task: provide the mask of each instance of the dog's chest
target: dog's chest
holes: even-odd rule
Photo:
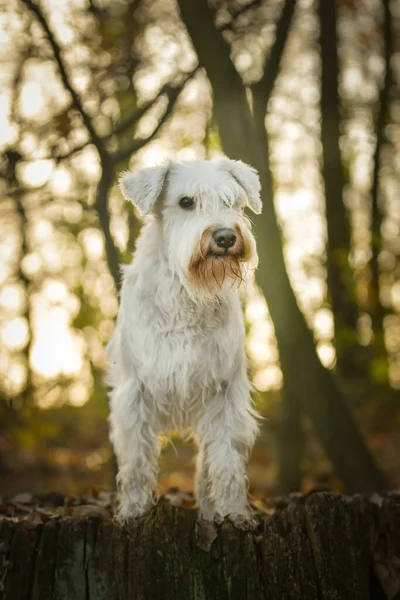
[[[140,369],[142,377],[146,379],[149,384],[164,387],[173,393],[193,394],[196,389],[210,387],[216,382],[229,377],[243,350],[243,328],[240,309],[236,304],[235,299],[216,300],[214,304],[201,309],[189,302],[179,301],[167,307],[154,302],[146,307],[146,312],[140,319],[142,334],[138,342],[141,347],[137,356],[141,364]]]

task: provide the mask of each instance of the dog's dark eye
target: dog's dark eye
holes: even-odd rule
[[[187,210],[189,210],[193,208],[195,204],[195,202],[193,198],[187,197],[183,197],[179,202],[179,206],[184,209]]]

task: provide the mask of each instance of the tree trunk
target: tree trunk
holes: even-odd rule
[[[40,524],[3,518],[0,522],[0,597],[4,600],[199,600],[235,599],[302,600],[361,600],[395,598],[400,589],[398,565],[400,561],[400,503],[380,498],[375,504],[360,497],[349,499],[336,494],[318,493],[305,498],[289,499],[271,515],[263,517],[258,531],[254,533],[240,531],[227,522],[216,528],[204,522],[196,525],[196,511],[161,503],[145,516],[124,529],[105,518],[54,518]]]
[[[267,196],[272,205],[273,217],[276,221],[273,199],[274,190],[270,168],[269,149],[269,142],[265,124],[268,103],[272,95],[276,79],[279,73],[281,60],[293,18],[296,4],[295,0],[286,0],[283,6],[276,32],[275,41],[269,55],[262,78],[252,87],[253,99],[253,117],[256,133],[260,147],[260,154],[264,155],[264,166],[262,179],[263,183],[263,201]],[[302,462],[306,442],[303,427],[302,409],[297,397],[287,380],[288,373],[283,369],[284,379],[281,397],[278,442],[279,486],[281,493],[289,493],[300,489],[302,480]],[[282,254],[284,277],[286,272]],[[260,252],[261,264],[263,261],[263,257]],[[286,285],[290,286],[287,276]],[[280,234],[275,226],[276,233]],[[280,246],[282,241],[277,240]],[[279,348],[282,342],[278,341]]]
[[[325,190],[325,199],[327,226],[327,272],[328,292],[334,317],[334,330],[338,373],[344,380],[353,378],[358,375],[365,378],[366,374],[362,369],[358,356],[362,350],[358,344],[357,329],[358,310],[353,297],[353,274],[349,263],[350,243],[350,228],[348,215],[343,200],[343,170],[340,146],[340,122],[339,67],[337,43],[337,19],[336,0],[319,0],[321,63],[321,113],[322,173]]]
[[[379,374],[379,384],[383,385],[388,384],[388,368],[387,353],[384,338],[384,326],[383,322],[385,311],[380,298],[380,281],[379,254],[382,249],[382,236],[381,231],[383,211],[383,191],[380,184],[380,174],[382,153],[385,143],[385,128],[388,124],[390,105],[390,91],[393,81],[392,72],[390,63],[393,52],[393,43],[392,20],[390,6],[390,0],[383,0],[383,24],[382,28],[383,44],[383,52],[385,63],[385,75],[379,99],[379,111],[376,126],[376,142],[373,160],[373,174],[371,194],[371,256],[370,263],[371,279],[369,289],[369,313],[371,318],[374,337],[374,353],[373,360],[379,363],[379,369],[373,370]]]
[[[205,68],[213,89],[215,114],[224,151],[232,158],[244,160],[258,168],[262,185],[263,214],[253,218],[260,260],[256,278],[266,298],[274,325],[284,379],[284,391],[310,418],[317,434],[338,475],[349,493],[366,492],[383,489],[386,485],[383,475],[379,471],[358,431],[345,399],[341,394],[331,373],[324,368],[318,358],[312,335],[298,306],[286,270],[281,241],[273,200],[273,190],[268,151],[268,140],[265,128],[257,130],[248,105],[244,86],[230,58],[229,47],[214,26],[214,15],[205,0],[179,0],[182,17],[187,27],[201,64]]]
[[[279,487],[280,493],[285,494],[300,490],[303,476],[302,462],[304,455],[306,442],[301,411],[295,398],[291,398],[286,387],[281,397],[279,420],[279,428],[277,438],[279,477]]]

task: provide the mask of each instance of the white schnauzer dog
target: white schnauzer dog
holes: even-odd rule
[[[124,267],[120,309],[116,328],[108,347],[109,364],[111,439],[118,459],[119,469],[117,480],[120,493],[117,517],[121,523],[144,514],[154,502],[160,446],[157,435],[173,428],[193,432],[199,448],[196,484],[196,496],[200,519],[221,520],[227,516],[237,527],[250,528],[253,523],[247,497],[246,463],[257,433],[257,415],[252,405],[244,346],[245,333],[238,289],[248,272],[256,267],[258,258],[249,222],[242,212],[246,204],[256,213],[261,213],[260,186],[257,172],[242,162],[224,158],[214,161],[172,163],[123,174],[119,182],[123,195],[135,205],[143,215],[149,215],[139,237],[133,263]]]

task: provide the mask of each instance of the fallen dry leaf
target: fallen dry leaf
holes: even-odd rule
[[[80,506],[76,506],[70,509],[70,516],[77,518],[86,518],[95,517],[104,519],[111,520],[111,516],[107,510],[99,506],[89,505],[82,505]]]
[[[32,502],[33,500],[33,495],[30,493],[19,493],[14,496],[11,500],[14,503],[23,504],[27,504]]]
[[[390,537],[381,535],[376,541],[372,552],[374,564],[374,569],[382,588],[385,593],[387,600],[393,600],[400,591],[400,557],[397,556]]]
[[[209,521],[205,520],[201,520],[196,523],[196,543],[198,547],[207,552],[210,552],[213,542],[217,537],[217,532],[215,527],[213,523]]]
[[[45,516],[38,511],[37,509],[33,508],[28,514],[24,520],[36,525],[38,524],[42,524],[43,523],[50,518],[49,516]]]
[[[193,494],[183,491],[177,488],[172,488],[165,494],[164,498],[173,506],[191,508],[195,506],[195,499]]]
[[[394,600],[394,599],[400,591],[400,560],[398,557],[394,556],[384,562],[382,562],[380,557],[375,555],[375,562],[374,566],[377,577],[385,593],[388,600]]]
[[[380,495],[376,493],[375,493],[371,495],[370,502],[378,506],[378,507],[382,507],[383,501],[384,503],[384,498]]]

